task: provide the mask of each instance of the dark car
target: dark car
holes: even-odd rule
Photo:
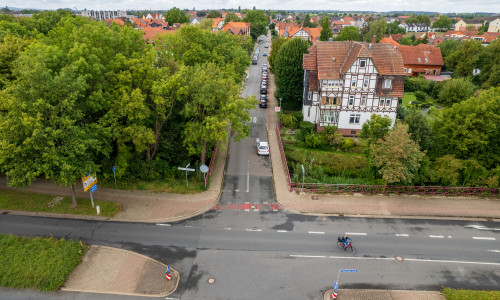
[[[260,93],[263,94],[267,94],[267,86],[265,85],[261,85],[260,89]]]
[[[261,99],[259,103],[259,107],[262,108],[267,108],[267,102],[268,101],[264,100]]]
[[[266,101],[267,103],[268,98],[266,94],[261,94],[260,97],[260,101]]]
[[[267,52],[265,52],[264,51],[263,56],[267,56]]]

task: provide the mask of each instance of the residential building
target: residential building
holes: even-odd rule
[[[492,33],[500,32],[500,18],[495,18],[497,19],[492,20],[489,25],[488,30],[488,32],[494,32]]]
[[[402,23],[397,26],[404,28],[406,31],[407,32],[424,32],[429,31],[430,26],[428,24],[422,23],[409,23],[411,24],[406,23]]]
[[[285,38],[289,38],[298,37],[312,42],[315,43],[319,41],[319,37],[321,32],[321,27],[314,28],[304,27],[303,27],[292,25],[293,26],[284,27],[278,31],[280,36],[281,37]]]
[[[223,26],[222,31],[226,32],[226,31],[234,35],[240,35],[249,36],[250,34],[250,26],[251,24],[247,22],[228,22]]]
[[[344,41],[328,41],[326,42],[319,42],[309,48],[309,53],[303,55],[304,82],[303,105],[303,112],[304,120],[314,123],[320,132],[325,126],[336,126],[339,132],[345,136],[357,136],[362,128],[362,124],[371,118],[372,113],[389,117],[394,125],[399,98],[404,97],[404,69],[402,56],[396,49],[387,44],[370,44],[362,42]]]
[[[105,11],[89,10],[83,9],[85,10],[81,11],[80,15],[84,17],[90,17],[95,20],[100,21],[108,19],[115,19],[121,17],[127,17],[127,12],[125,11]]]
[[[476,19],[466,20],[462,19],[455,23],[455,31],[472,30],[477,30],[485,23],[484,20],[480,20]]]
[[[444,64],[440,48],[435,46],[423,44],[420,44],[416,46],[412,46],[400,45],[395,48],[401,53],[403,60],[404,68],[404,72],[406,76],[418,76],[419,74],[430,75],[440,75],[441,69]]]

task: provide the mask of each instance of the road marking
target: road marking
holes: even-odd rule
[[[247,185],[246,192],[249,192],[249,159],[248,161],[247,176]]]
[[[244,211],[251,211],[249,209],[245,209]]]
[[[239,189],[235,189],[235,192],[239,192]]]
[[[225,227],[227,228],[223,228],[226,230],[231,230],[231,228]]]
[[[452,238],[452,236],[448,236],[448,238]]]
[[[173,298],[172,298],[167,297],[163,299],[167,300],[179,300],[179,298]]]
[[[496,240],[496,238],[490,237],[473,237],[473,239],[480,240]]]
[[[346,235],[358,235],[365,236],[368,234],[366,233],[354,233],[346,232]]]
[[[255,209],[252,211],[259,211],[259,209]]]
[[[255,229],[247,228],[246,231],[255,232],[259,232],[263,230],[261,229]]]
[[[420,262],[447,263],[466,264],[489,265],[496,266],[500,266],[500,263],[487,262],[465,261],[441,260],[426,259],[404,258],[405,263],[406,261]],[[394,258],[389,257],[366,257],[344,256],[330,256],[327,258],[333,259],[339,259],[346,260],[344,259],[363,260],[394,260]],[[320,256],[298,255],[290,255],[291,257],[304,258],[326,258],[325,256]]]
[[[500,250],[486,250],[490,252],[500,253]]]
[[[326,256],[320,256],[304,255],[290,255],[291,257],[306,258],[326,258]]]
[[[254,117],[253,119],[253,123],[256,123],[257,121],[257,117]]]
[[[319,232],[313,231],[309,231],[309,234],[325,234],[325,232]]]
[[[433,235],[429,235],[430,238],[444,238],[444,236]]]
[[[289,232],[286,230],[277,230],[277,232]]]
[[[395,234],[395,236],[408,237],[409,237],[409,234]]]
[[[158,223],[155,225],[160,226],[171,226],[171,224],[166,224]]]

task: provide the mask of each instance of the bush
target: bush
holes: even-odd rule
[[[343,141],[342,147],[344,151],[349,152],[353,147],[354,149],[355,144],[353,140],[349,138],[344,138]]]
[[[425,92],[419,90],[414,93],[415,96],[417,101],[422,102],[426,100],[428,96]]]
[[[316,133],[311,133],[305,136],[305,146],[310,148],[319,149],[328,146],[328,140],[324,134]]]
[[[296,118],[297,121],[303,121],[303,116],[302,111],[296,111],[291,114]]]
[[[475,87],[470,78],[458,78],[456,79],[448,80],[444,85],[443,83],[442,89],[439,91],[438,96],[440,102],[451,106],[455,103],[459,103],[471,97],[475,91]]]
[[[299,128],[300,128],[299,132],[295,134],[296,139],[300,141],[305,141],[307,135],[314,133],[314,124],[310,122],[305,121],[301,121],[299,124]]]
[[[436,82],[425,79],[425,77],[421,76],[417,77],[410,78],[406,77],[405,78],[405,92],[412,92],[421,91],[430,94],[432,91],[435,83]]]
[[[290,114],[282,114],[284,113],[280,114],[280,119],[284,126],[288,128],[294,129],[297,128],[298,122],[294,115]]]

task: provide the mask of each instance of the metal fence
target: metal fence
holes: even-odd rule
[[[205,177],[205,188],[207,184],[211,175],[212,168],[216,158],[217,148],[218,147],[214,147],[212,155],[209,166],[209,169]]]
[[[294,191],[316,193],[350,193],[373,194],[383,194],[426,195],[453,196],[471,196],[496,197],[500,197],[500,188],[473,187],[457,187],[435,186],[402,186],[380,185],[360,185],[338,184],[306,183],[299,183],[291,182],[291,179],[284,150],[281,138],[281,131],[282,125],[280,122],[276,129],[281,153],[290,191]]]

